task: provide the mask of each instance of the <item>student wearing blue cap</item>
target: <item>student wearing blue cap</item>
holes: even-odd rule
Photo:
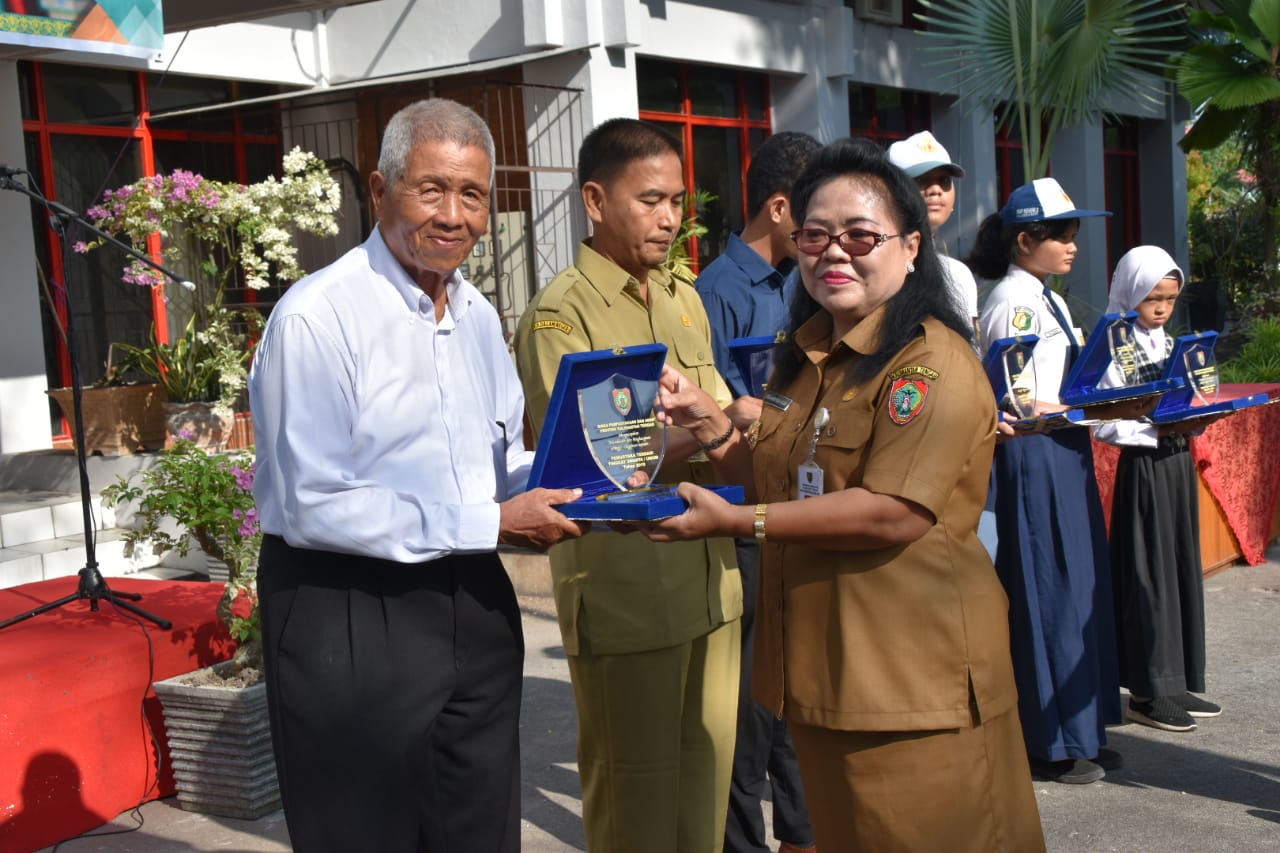
[[[1087,428],[1066,428],[1046,433],[1020,435],[995,449],[995,478],[998,543],[995,565],[1010,599],[1010,630],[1022,725],[1033,773],[1040,778],[1075,784],[1095,782],[1121,763],[1118,753],[1103,749],[1106,725],[1121,722],[1110,569],[1105,524],[1094,474],[1090,434]],[[1048,286],[1047,278],[1069,272],[1078,250],[1076,242],[1081,218],[1111,215],[1106,211],[1078,209],[1054,178],[1042,178],[1013,190],[1006,205],[983,222],[968,263],[980,278],[999,279],[983,307],[980,320],[984,351],[995,339],[1031,333],[1039,336],[1031,361],[1036,379],[1036,414],[1063,410],[1059,387],[1080,347],[1065,301]]]

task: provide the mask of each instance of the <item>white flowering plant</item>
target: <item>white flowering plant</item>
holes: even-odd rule
[[[144,178],[104,194],[102,201],[86,211],[96,227],[126,241],[146,255],[154,238],[159,237],[161,262],[188,275],[193,289],[191,314],[182,331],[168,343],[159,343],[154,327],[146,345],[117,344],[129,361],[124,367],[136,369],[162,384],[172,402],[212,402],[227,413],[245,386],[252,345],[261,321],[256,312],[237,311],[224,307],[225,290],[234,282],[255,291],[276,282],[286,285],[302,277],[293,235],[299,231],[327,237],[338,233],[336,214],[341,202],[340,187],[322,160],[296,146],[282,160],[282,178],[270,177],[253,184],[214,181],[184,169]],[[153,288],[167,283],[163,273],[132,258],[121,272],[123,282]],[[76,243],[73,249],[84,254],[105,244],[105,240]]]

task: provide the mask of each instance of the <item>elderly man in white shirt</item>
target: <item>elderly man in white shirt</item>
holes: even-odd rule
[[[586,531],[553,508],[581,495],[577,490],[523,490],[532,459],[522,446],[523,396],[494,308],[457,271],[487,227],[494,158],[492,137],[479,115],[452,101],[433,99],[408,106],[390,119],[370,186],[379,224],[363,245],[292,287],[273,311],[256,353],[249,386],[258,449],[255,494],[264,536],[258,579],[272,734],[290,837],[295,851],[517,851],[520,841],[518,722],[524,642],[516,597],[496,551],[500,543],[541,549]]]

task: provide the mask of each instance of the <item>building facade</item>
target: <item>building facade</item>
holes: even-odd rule
[[[25,165],[50,198],[81,212],[105,190],[178,166],[216,178],[255,181],[277,170],[281,153],[298,144],[325,159],[344,184],[343,232],[335,239],[301,241],[305,269],[315,269],[362,240],[371,220],[364,189],[376,163],[380,129],[399,106],[431,94],[453,97],[476,107],[493,127],[498,154],[491,235],[479,245],[465,272],[493,300],[511,329],[529,295],[569,263],[586,227],[573,182],[577,146],[590,127],[615,116],[638,116],[664,125],[685,144],[687,185],[714,195],[698,211],[709,232],[691,248],[704,265],[744,221],[743,178],[752,148],[773,131],[799,129],[826,141],[853,133],[890,141],[929,128],[966,169],[953,218],[941,235],[951,255],[964,256],[981,221],[1021,179],[1020,146],[984,112],[957,104],[913,19],[914,0],[524,0],[379,0],[350,4],[317,2],[229,3],[218,13],[189,0],[166,0],[164,48],[147,61],[31,52],[0,54],[0,163]],[[0,249],[7,261],[0,296],[0,454],[46,448],[66,430],[44,393],[69,381],[69,363],[55,317],[73,311],[82,373],[88,381],[100,374],[111,341],[133,340],[183,320],[182,294],[140,291],[118,280],[119,257],[69,254],[40,209],[18,193],[0,193]],[[1186,185],[1184,160],[1176,146],[1186,109],[1170,95],[1163,104],[1111,104],[1117,118],[1065,129],[1050,169],[1081,207],[1114,209],[1114,219],[1084,222],[1080,257],[1066,283],[1074,313],[1087,325],[1105,304],[1110,265],[1132,244],[1157,242],[1186,263]],[[271,302],[270,291],[239,294],[243,301]]]

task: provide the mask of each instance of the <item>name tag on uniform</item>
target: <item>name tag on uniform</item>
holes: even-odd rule
[[[779,410],[785,412],[794,404],[792,399],[780,393],[774,392],[767,392],[763,399],[763,403]]]
[[[823,494],[823,486],[824,476],[822,468],[813,461],[808,461],[798,466],[797,489],[797,499],[802,500]]]

